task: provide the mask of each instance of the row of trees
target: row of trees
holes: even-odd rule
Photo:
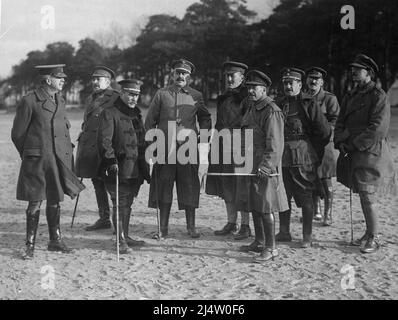
[[[79,80],[83,86],[83,95],[89,90],[89,81],[93,66],[100,64],[107,65],[116,70],[119,75],[135,77],[144,80],[144,90],[151,94],[157,88],[166,84],[172,60],[181,57],[189,59],[196,65],[195,84],[209,99],[222,90],[221,64],[228,59],[245,62],[252,68],[257,68],[269,74],[277,85],[281,67],[296,66],[304,68],[314,65],[325,67],[329,72],[329,87],[340,96],[344,92],[347,64],[359,51],[372,56],[379,63],[381,70],[379,76],[384,89],[389,86],[398,67],[398,60],[392,58],[398,56],[398,13],[398,0],[350,0],[350,4],[355,10],[355,29],[344,30],[340,24],[342,17],[341,8],[348,3],[344,0],[292,0],[270,1],[269,5],[275,5],[272,14],[266,19],[258,21],[256,13],[247,8],[246,0],[201,0],[187,8],[185,15],[181,18],[164,14],[151,16],[133,44],[124,48],[116,43],[109,47],[98,41],[88,38],[81,40],[77,49],[65,42],[52,43],[43,51],[33,51],[28,54],[26,59],[13,68],[13,74],[7,81],[18,90],[25,90],[31,86],[36,73],[33,67],[38,64],[51,63],[64,63],[68,65],[69,85]]]

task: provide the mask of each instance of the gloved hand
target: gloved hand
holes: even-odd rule
[[[267,167],[263,166],[259,166],[257,173],[257,177],[259,177],[261,179],[265,179],[267,178],[273,173],[271,169]]]
[[[110,165],[107,169],[107,174],[108,176],[112,176],[116,175],[117,171],[118,173],[119,167],[118,169],[118,164],[114,164]]]
[[[342,143],[339,145],[339,149],[342,154],[345,155],[354,151],[355,151],[355,146],[351,143]]]

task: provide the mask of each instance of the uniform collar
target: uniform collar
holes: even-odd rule
[[[141,113],[141,112],[137,105],[135,108],[130,108],[119,96],[115,103],[115,105],[119,111],[126,115],[130,117],[137,117],[142,114]]]
[[[174,93],[180,93],[178,92],[188,93],[189,87],[188,85],[184,87],[181,88],[174,84],[172,84],[169,88],[170,91]]]
[[[36,95],[39,101],[44,101],[48,99],[53,100],[54,102],[55,98],[56,100],[57,94],[56,92],[53,99],[48,92],[48,91],[44,86],[40,86],[39,88],[35,90]]]

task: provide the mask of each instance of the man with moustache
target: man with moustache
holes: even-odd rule
[[[171,63],[173,84],[157,91],[150,105],[145,122],[145,130],[158,129],[165,139],[164,149],[168,155],[163,163],[154,163],[151,179],[149,201],[149,208],[160,208],[160,233],[154,237],[167,238],[170,211],[173,198],[173,191],[174,183],[176,181],[178,206],[180,210],[185,210],[188,234],[192,238],[201,237],[195,227],[195,210],[199,205],[200,184],[198,173],[198,163],[180,163],[179,159],[174,160],[170,154],[176,154],[185,141],[178,140],[179,132],[185,128],[198,135],[197,122],[201,129],[211,130],[211,117],[204,103],[202,93],[189,86],[190,76],[194,71],[194,65],[186,59],[179,59]],[[168,133],[171,126],[172,132]]]
[[[253,141],[249,146],[242,144],[242,153],[253,157],[253,167],[249,173],[258,175],[256,177],[246,176],[237,178],[237,208],[243,210],[252,212],[255,231],[255,240],[249,246],[243,246],[239,249],[244,252],[255,251],[261,254],[254,258],[254,262],[263,263],[278,256],[275,239],[275,223],[274,212],[282,212],[289,209],[282,177],[282,158],[284,146],[284,115],[277,105],[267,95],[267,90],[271,85],[271,79],[261,71],[253,70],[247,73],[246,85],[249,95],[242,103],[243,109],[247,110],[241,122],[242,136],[249,130],[253,132]],[[241,141],[247,141],[243,137]]]
[[[61,237],[60,222],[60,204],[64,199],[64,193],[74,199],[84,187],[72,171],[73,161],[73,151],[69,132],[70,124],[66,117],[65,102],[61,94],[65,81],[66,75],[63,70],[64,64],[48,65],[37,66],[41,80],[41,87],[25,95],[17,109],[13,124],[11,135],[12,140],[22,159],[17,188],[17,199],[29,202],[26,212],[27,225],[26,232],[26,248],[23,258],[28,259],[33,258],[41,204],[46,199],[46,215],[50,240],[48,244],[48,250],[66,253],[73,251],[66,246]]]
[[[349,66],[355,87],[345,95],[342,102],[341,109],[336,125],[334,142],[340,153],[337,163],[337,180],[349,188],[355,193],[359,193],[360,201],[366,224],[365,234],[354,243],[359,246],[362,253],[372,253],[377,251],[380,246],[376,202],[378,194],[384,195],[396,189],[396,175],[387,138],[390,121],[390,106],[385,93],[381,88],[377,87],[373,80],[379,70],[378,66],[373,59],[363,54],[358,54]]]
[[[276,100],[277,105],[281,108],[285,116],[285,128],[284,126],[285,142],[284,151],[282,159],[282,173],[290,209],[279,213],[280,221],[280,231],[276,237],[276,241],[291,241],[290,227],[291,207],[291,200],[293,197],[297,205],[302,208],[303,228],[303,240],[300,247],[306,248],[312,246],[312,229],[313,209],[312,194],[315,188],[316,170],[323,156],[325,147],[330,140],[331,134],[331,128],[318,103],[314,98],[301,91],[302,87],[302,82],[305,72],[297,68],[285,68],[282,72],[282,80],[284,91],[284,96]]]
[[[229,154],[232,154],[232,129],[240,129],[242,117],[246,113],[241,104],[242,100],[247,96],[247,90],[244,84],[244,73],[249,67],[241,62],[228,61],[223,64],[224,73],[226,77],[226,81],[227,87],[226,91],[217,98],[217,121],[214,128],[219,132],[225,129],[230,130],[231,137],[231,141],[223,140],[224,145],[220,142],[218,151],[219,157],[219,164],[209,164],[209,173],[234,173],[234,165],[232,162],[228,164],[223,162],[223,154],[225,149],[229,149]],[[237,230],[237,218],[238,214],[235,203],[236,197],[236,177],[232,176],[209,176],[206,181],[206,193],[210,195],[215,195],[221,197],[225,202],[227,214],[227,224],[220,230],[215,231],[214,235],[221,236],[227,235]],[[233,239],[240,240],[250,237],[251,233],[249,225],[249,212],[241,211],[241,226],[238,232]]]
[[[100,113],[105,109],[113,105],[119,95],[117,91],[111,88],[111,82],[115,75],[113,71],[107,67],[99,66],[94,68],[92,79],[93,92],[86,100],[85,105],[84,120],[82,124],[82,131],[79,136],[78,141],[78,147],[76,157],[76,165],[75,167],[77,176],[83,178],[91,178],[94,187],[98,209],[99,219],[92,225],[86,227],[85,231],[91,231],[111,228],[109,202],[104,182],[99,172],[100,160],[98,153],[97,139]]]
[[[313,194],[314,220],[323,220],[323,226],[330,226],[332,222],[331,217],[332,213],[333,195],[332,177],[336,176],[336,159],[334,154],[333,133],[330,140],[330,141],[325,148],[323,157],[320,165],[317,170],[317,174],[316,189]],[[308,88],[307,93],[315,98],[320,106],[330,125],[333,131],[340,109],[339,104],[335,95],[323,89],[324,81],[328,73],[323,69],[319,67],[312,67],[306,70],[306,83]],[[322,196],[324,200],[324,213],[323,218],[320,209],[320,196]]]
[[[145,160],[145,132],[141,112],[137,105],[140,93],[142,82],[135,79],[128,79],[119,82],[121,89],[120,96],[115,102],[113,106],[106,109],[100,114],[100,122],[98,134],[98,144],[101,161],[100,170],[108,192],[110,193],[113,204],[113,224],[116,229],[116,174],[119,175],[119,232],[120,254],[126,254],[130,252],[129,247],[144,246],[144,241],[135,240],[129,237],[129,225],[133,201],[137,196],[144,179],[150,182],[149,167]]]

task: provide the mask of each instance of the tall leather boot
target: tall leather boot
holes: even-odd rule
[[[123,228],[124,233],[127,244],[129,247],[133,247],[144,246],[145,244],[145,242],[143,241],[135,240],[129,237],[129,226],[131,214],[131,209],[127,208],[126,207],[124,215]]]
[[[279,232],[275,237],[277,242],[288,242],[292,241],[292,238],[290,232],[290,226],[291,210],[286,210],[288,211],[280,212],[279,215],[279,221],[280,225]]]
[[[330,179],[323,179],[322,182],[325,196],[324,201],[324,211],[323,226],[331,226],[333,221],[332,220],[333,199],[333,188]]]
[[[170,214],[171,207],[171,203],[163,203],[159,204],[160,208],[159,207],[160,223],[160,235],[157,231],[156,233],[153,237],[153,239],[159,239],[166,238],[168,235],[169,218]]]
[[[71,253],[73,250],[67,247],[63,241],[61,236],[60,225],[60,206],[48,206],[47,204],[46,211],[46,215],[48,226],[49,232],[49,236],[50,240],[48,244],[48,250],[53,251],[65,253]]]
[[[186,208],[185,210],[187,227],[188,235],[192,238],[199,238],[200,236],[200,234],[196,231],[195,224],[195,208]]]
[[[40,211],[41,210],[37,210],[33,212],[32,212],[28,210],[26,212],[26,222],[27,226],[26,235],[26,249],[24,254],[22,258],[26,260],[31,259],[34,257],[34,250],[37,231],[39,221]]]
[[[272,259],[272,260],[279,255],[277,248],[276,250],[275,229],[275,219],[273,213],[261,213],[261,219],[264,231],[265,237],[265,246],[261,254],[253,259],[255,263],[264,263]]]
[[[128,228],[126,222],[126,208],[122,207],[120,207],[119,211],[119,215],[118,234],[115,235],[119,238],[119,253],[122,254],[127,254],[131,251],[128,246],[126,241],[125,232],[124,228]],[[112,217],[113,222],[116,228],[117,223],[116,214],[116,210],[114,210]]]
[[[367,232],[364,234],[367,235],[365,244],[360,249],[361,253],[373,253],[377,251],[380,247],[380,240],[378,234],[378,224],[376,212],[374,207],[374,203],[373,195],[369,194],[364,194],[366,195],[360,193],[361,204],[365,219],[367,227]]]
[[[255,237],[254,241],[251,244],[242,246],[238,249],[242,252],[247,252],[251,251],[256,252],[262,252],[264,247],[265,239],[264,231],[263,226],[262,220],[260,214],[256,212],[252,212],[253,223],[254,225]]]
[[[111,227],[110,214],[110,210],[108,196],[105,185],[104,181],[102,179],[94,178],[93,177],[92,182],[94,187],[99,214],[99,218],[94,224],[89,226],[84,229],[87,231],[92,231],[106,229],[110,229]]]
[[[300,246],[303,248],[307,248],[312,246],[312,226],[313,214],[314,210],[313,209],[312,202],[308,201],[309,202],[302,201],[302,205],[303,225],[303,241],[302,241]]]
[[[320,202],[320,197],[317,195],[313,194],[312,197],[314,213],[313,214],[313,219],[316,221],[320,221],[324,218],[323,217],[321,213]]]

